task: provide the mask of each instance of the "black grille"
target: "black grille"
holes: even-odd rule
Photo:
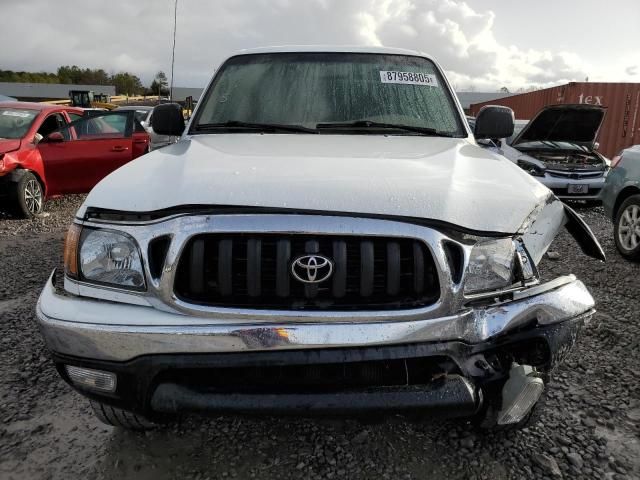
[[[303,364],[208,368],[173,368],[160,374],[154,379],[155,383],[174,383],[211,392],[238,393],[287,393],[338,392],[364,388],[418,385],[425,385],[447,374],[457,374],[459,370],[455,363],[447,357],[429,357],[321,364]]]
[[[558,178],[583,179],[598,178],[603,176],[603,171],[587,172],[579,172],[581,171],[574,172],[546,171],[550,176]]]
[[[438,277],[432,256],[424,243],[415,239],[339,236],[220,234],[204,234],[192,238],[185,247],[179,263],[174,290],[178,297],[187,302],[210,306],[305,310],[399,309],[420,307],[434,303],[439,295]],[[315,253],[333,260],[333,273],[326,281],[315,284],[305,284],[294,278],[291,272],[291,264],[297,257]]]

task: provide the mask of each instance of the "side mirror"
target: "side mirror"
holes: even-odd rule
[[[153,111],[152,120],[153,129],[156,134],[175,136],[181,136],[185,128],[185,122],[182,113],[182,109],[180,105],[175,103],[167,103],[155,107]]]
[[[500,139],[510,137],[514,131],[514,112],[510,108],[501,106],[486,106],[481,109],[476,117],[474,131],[474,135],[476,139]]]
[[[56,143],[65,141],[64,140],[64,136],[59,132],[54,132],[50,134],[46,137],[46,138],[48,142]]]

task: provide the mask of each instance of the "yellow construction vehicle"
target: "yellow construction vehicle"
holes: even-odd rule
[[[109,110],[117,109],[117,105],[111,103],[111,98],[105,94],[97,94],[92,91],[82,90],[69,90],[69,96],[72,106],[83,108],[103,108]]]
[[[183,109],[183,115],[185,119],[185,120],[189,120],[192,114],[194,107],[194,100],[192,96],[187,96],[185,100],[185,103]]]

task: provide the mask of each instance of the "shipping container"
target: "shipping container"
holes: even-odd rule
[[[600,144],[599,151],[610,159],[622,149],[635,144],[640,144],[640,83],[607,83],[573,82],[561,86],[520,94],[504,98],[471,105],[471,114],[475,116],[484,105],[502,105],[514,109],[516,119],[531,120],[544,106],[560,104],[585,104],[600,105],[607,108],[605,119],[600,131],[598,139]]]

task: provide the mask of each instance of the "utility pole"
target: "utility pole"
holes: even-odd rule
[[[175,53],[176,37],[177,15],[178,0],[174,0],[174,19],[173,38],[172,59],[171,70],[170,93],[170,98],[169,96],[170,101],[173,101],[173,96],[174,74]]]

